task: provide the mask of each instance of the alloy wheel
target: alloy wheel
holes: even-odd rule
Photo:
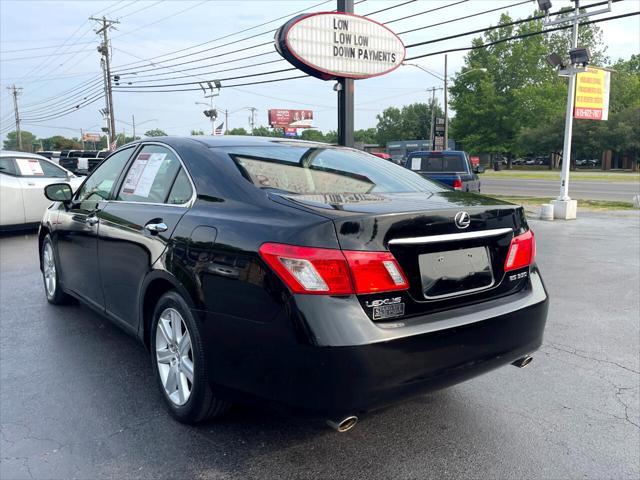
[[[43,251],[43,273],[46,291],[48,297],[51,298],[55,296],[57,284],[55,260],[51,243],[46,242]]]
[[[193,388],[194,374],[194,368],[191,338],[185,322],[181,314],[175,308],[166,308],[159,316],[155,338],[156,360],[159,373],[165,392],[173,404],[180,406],[185,404],[189,399]]]

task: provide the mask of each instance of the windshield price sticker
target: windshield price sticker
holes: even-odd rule
[[[143,197],[148,197],[154,181],[167,154],[165,153],[140,153],[131,167],[123,184],[123,192],[127,194]]]
[[[329,12],[300,15],[294,18],[281,27],[276,34],[276,48],[281,55],[296,67],[312,75],[326,80],[344,77],[358,79],[367,78],[388,73],[400,66],[404,60],[406,52],[403,42],[395,33],[383,25],[365,17],[350,14]]]

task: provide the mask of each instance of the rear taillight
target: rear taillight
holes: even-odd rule
[[[462,188],[462,182],[460,178],[456,178],[453,182],[453,188],[456,190],[461,190]]]
[[[259,249],[260,255],[264,260],[285,283],[290,290],[294,293],[338,295],[375,293],[408,289],[408,283],[398,263],[390,252],[367,252],[295,246],[271,243],[265,243]]]
[[[534,262],[536,250],[535,239],[532,229],[523,234],[513,237],[505,262],[504,269],[505,272],[522,268],[529,266]]]

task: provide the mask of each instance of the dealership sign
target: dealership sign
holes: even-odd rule
[[[608,120],[610,80],[610,72],[606,70],[595,68],[587,68],[585,72],[581,72],[577,74],[576,83],[576,90],[574,112],[574,118],[580,119],[603,120]]]
[[[340,78],[362,79],[389,73],[401,65],[405,57],[406,51],[403,43],[397,35],[385,26],[367,18],[351,14],[331,12],[321,12],[297,16],[286,23],[276,32],[275,41],[276,48],[283,57],[299,69],[309,74],[325,80]]]
[[[268,118],[270,126],[276,128],[283,128],[287,127],[296,128],[311,128],[313,125],[313,111],[309,110],[274,109],[270,109],[268,112]]]

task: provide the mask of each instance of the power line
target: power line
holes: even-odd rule
[[[154,25],[163,21],[174,17],[208,2],[210,0],[204,0],[196,4],[188,7],[184,9],[161,18],[155,21],[141,26],[136,28],[136,31]],[[125,32],[118,35],[114,35],[113,38],[119,38],[123,36],[132,34],[134,32]],[[159,1],[165,1],[161,0]]]
[[[386,25],[414,17],[448,8],[449,8],[462,3],[468,2],[470,0],[459,0],[458,2],[446,4],[442,6],[427,10],[409,15],[389,21],[382,23]]]
[[[384,8],[379,10],[373,11],[363,15],[364,16],[369,16],[373,15],[399,7],[404,6],[404,5],[416,2],[418,0],[408,0],[403,3]]]
[[[456,48],[414,56],[404,60],[413,60],[452,52],[472,50],[486,48],[491,46],[509,41],[540,35],[555,31],[572,28],[572,25],[565,25],[552,28],[548,28],[541,31],[530,32],[513,36],[504,38],[480,45],[466,47]],[[640,11],[634,12],[585,22],[581,22],[580,25],[586,25],[628,17],[638,15],[640,15]]]
[[[189,57],[238,43],[274,32],[278,29],[271,30],[255,34],[223,44],[172,58],[164,61],[171,61]],[[195,63],[218,57],[267,45],[272,45],[272,41],[263,43],[225,53],[182,62],[169,65],[171,67],[179,66],[191,63]],[[458,2],[441,6],[398,19],[392,20],[386,23],[392,23],[397,21],[450,7],[462,3],[469,1],[467,0],[459,0]],[[124,65],[115,71],[115,73],[123,73],[128,70],[136,70],[136,73],[141,73],[158,70],[161,70],[166,67],[161,66],[153,68],[140,69],[140,66],[122,68]],[[371,13],[377,13],[397,8],[412,2],[405,2]],[[210,43],[226,37],[218,37],[220,38],[202,44]],[[150,60],[159,57],[151,57]],[[195,48],[190,46],[188,49]],[[170,55],[166,53],[164,56]],[[257,27],[251,27],[252,29]]]
[[[34,118],[30,117],[23,119],[28,122],[36,122],[46,120],[50,120],[66,116],[94,103],[99,100],[105,95],[102,92],[97,95],[88,99],[84,102],[75,106],[56,113]]]
[[[216,79],[221,82],[231,80],[241,79],[280,73],[288,72],[293,71],[298,69],[295,67],[291,67],[289,68],[265,72],[262,72],[239,76]],[[143,85],[139,86],[135,85],[129,86],[121,86],[120,89],[134,90],[150,88],[163,87],[173,87],[193,85],[198,85],[202,83],[202,81],[198,82],[186,82],[169,84],[155,85]]]
[[[140,12],[153,7],[160,3],[164,2],[166,0],[159,0],[149,5],[146,5],[140,9],[129,12],[122,16],[117,17],[119,20],[136,14]],[[112,12],[108,15],[113,16],[113,12]]]
[[[305,74],[296,76],[261,81],[236,84],[228,85],[224,88],[229,88],[241,86],[245,86],[272,83],[281,81],[285,81],[309,77],[310,76]],[[198,91],[202,91],[201,88],[187,88],[185,89],[179,89],[157,90],[149,90],[135,91],[138,93],[160,93],[177,92]],[[114,92],[132,92],[132,90],[128,90],[114,89]]]
[[[290,17],[294,15],[320,6],[329,3],[334,0],[326,0],[322,2],[311,6],[304,9],[293,12],[257,25],[229,34],[188,47],[176,50],[160,55],[148,58],[147,60],[152,60],[189,50],[221,40],[250,31],[257,28],[261,27],[282,19]],[[121,68],[140,63],[141,62],[133,62],[121,65],[115,68]]]
[[[518,6],[525,4],[529,4],[532,2],[529,0],[522,1],[505,6],[498,7],[493,9],[487,10],[457,18],[436,23],[399,32],[396,34],[401,35],[434,27],[439,26],[482,15],[489,13]]]

